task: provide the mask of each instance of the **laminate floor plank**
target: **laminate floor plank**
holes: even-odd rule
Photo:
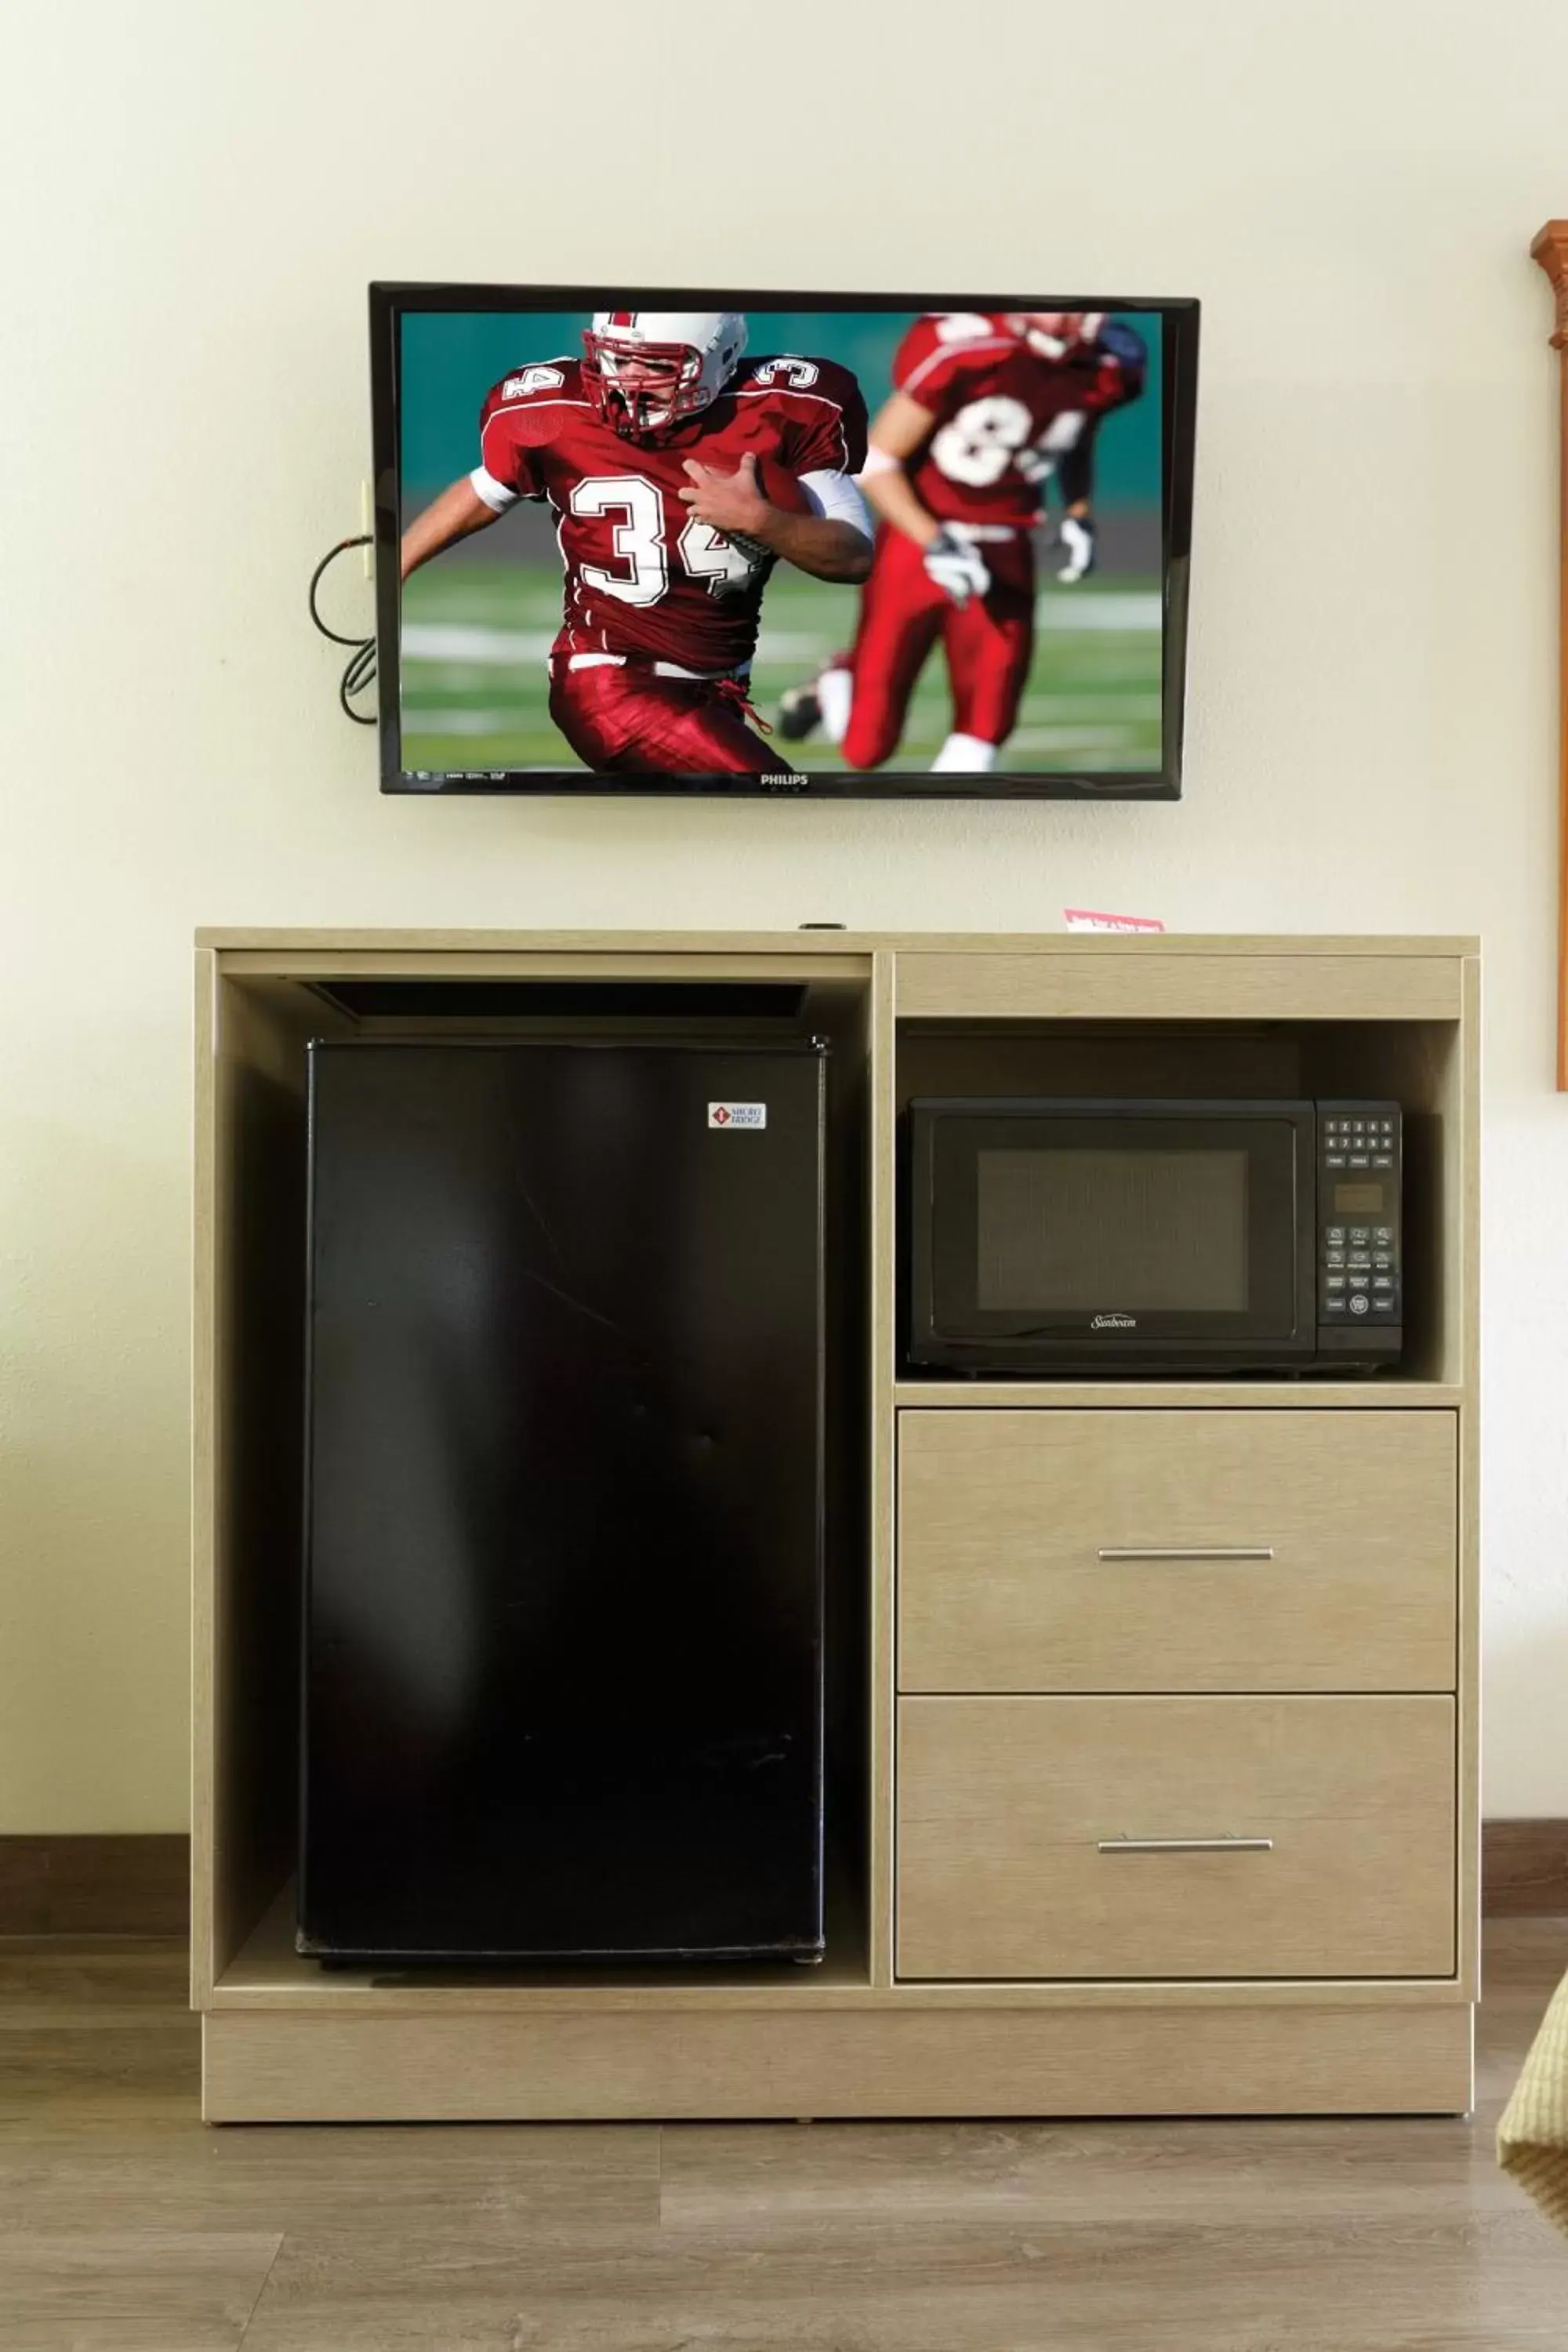
[[[413,2232],[424,2242],[435,2235],[489,2244],[599,2237],[658,2223],[658,2130],[610,2124],[544,2124],[522,2132],[510,2126],[277,2126],[240,2124],[219,2131],[79,2131],[49,2127],[29,2138],[0,2132],[0,2212],[37,2230],[60,2230],[86,2210],[109,2210],[124,2228],[228,2230],[250,2225],[345,2242]]]
[[[1423,2219],[1296,2222],[1285,2208],[1267,2226],[1038,2224],[1009,2231],[931,2221],[919,2242],[905,2236],[761,2248],[730,2235],[688,2235],[678,2249],[650,2232],[593,2247],[515,2249],[440,2239],[340,2243],[313,2232],[286,2239],[246,2337],[246,2352],[416,2352],[435,2345],[513,2342],[566,2352],[620,2347],[831,2346],[845,2352],[1008,2352],[1058,2342],[1079,2352],[1155,2342],[1165,2352],[1312,2342],[1338,2352],[1358,2343],[1392,2349],[1425,2336],[1481,2346],[1542,2322],[1568,2280],[1557,2248],[1525,2210],[1449,2227]]]
[[[110,2210],[117,2224],[153,2230],[187,2224],[222,2231],[258,2223],[276,2231],[383,2239],[406,2231],[489,2242],[580,2235],[591,2242],[623,2230],[658,2226],[659,2138],[655,2126],[230,2126],[218,2130],[81,2129],[68,2120],[27,2135],[0,2132],[0,2211],[40,2230],[66,2227],[85,2210]]]
[[[6,2352],[1561,2352],[1568,2338],[1568,2247],[1498,2171],[1491,2148],[1497,2116],[1568,1952],[1568,1921],[1527,1917],[1491,1924],[1473,2118],[1116,2123],[204,2127],[198,2118],[199,2044],[177,1944],[0,1943],[0,2347]]]
[[[188,2228],[128,2230],[88,2226],[53,2232],[15,2227],[5,2206],[6,2226],[0,2235],[0,2340],[9,2352],[237,2352],[281,2242],[279,2234],[256,2231],[207,2231]]]
[[[1284,2207],[1307,2224],[1345,2214],[1451,2224],[1518,2210],[1518,2196],[1486,2148],[1447,2122],[1373,2119],[1363,2123],[1274,2121],[1146,2126],[1116,2124],[832,2125],[799,2131],[759,2124],[745,2136],[692,2124],[666,2130],[660,2219],[672,2234],[735,2231],[768,2243],[888,2233],[919,2238],[936,2216],[973,2225],[1026,2229],[1038,2220],[1113,2224],[1270,2225]]]

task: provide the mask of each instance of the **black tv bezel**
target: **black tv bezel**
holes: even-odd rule
[[[1193,298],[747,290],[376,281],[369,289],[381,791],[387,793],[424,795],[630,796],[939,800],[1026,799],[1174,801],[1181,798],[1200,302]],[[1162,767],[1109,776],[1065,772],[934,776],[928,771],[834,772],[786,777],[679,776],[657,771],[608,778],[573,768],[419,778],[401,767],[399,512],[400,469],[401,320],[408,312],[574,310],[623,308],[923,312],[948,310],[1096,310],[1158,315],[1164,323],[1163,381],[1163,598]]]

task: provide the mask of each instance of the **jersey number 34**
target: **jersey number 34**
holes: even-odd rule
[[[582,479],[572,489],[570,504],[574,516],[611,520],[613,557],[621,570],[586,562],[580,566],[582,581],[591,589],[638,608],[657,604],[668,591],[670,565],[665,497],[659,486],[643,476],[628,475]],[[673,544],[685,572],[718,596],[735,593],[750,580],[753,567],[746,556],[707,522],[688,517]]]

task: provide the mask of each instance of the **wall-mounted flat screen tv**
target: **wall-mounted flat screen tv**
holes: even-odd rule
[[[1195,301],[991,295],[835,295],[633,289],[384,284],[371,288],[382,779],[392,792],[1176,798],[1180,793],[1198,314]]]

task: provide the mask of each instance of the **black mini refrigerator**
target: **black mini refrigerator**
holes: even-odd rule
[[[386,1960],[819,1955],[823,1949],[824,1159],[826,1047],[516,1042],[316,1042],[310,1054],[307,1451],[299,1948],[327,1958]]]

